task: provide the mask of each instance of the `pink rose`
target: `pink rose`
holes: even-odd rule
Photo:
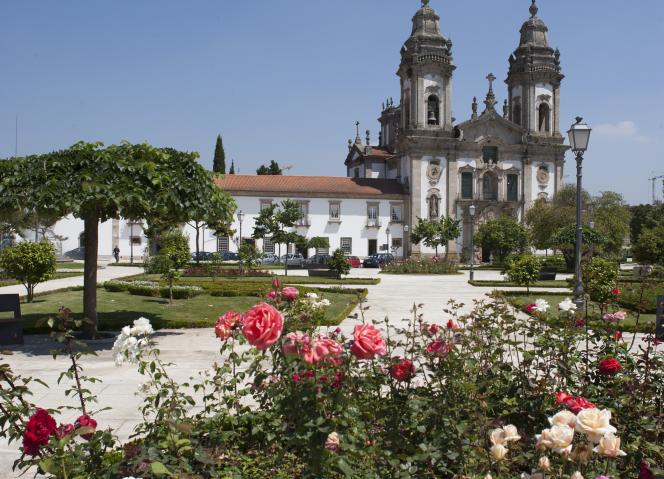
[[[233,311],[229,311],[220,317],[219,317],[215,325],[215,335],[223,341],[227,340],[232,334],[233,329],[241,322],[242,316],[239,312]]]
[[[299,294],[299,292],[296,288],[292,287],[287,287],[283,288],[282,293],[283,297],[288,301],[294,301],[298,298]]]
[[[437,334],[439,330],[439,326],[436,324],[432,324],[428,327],[428,331],[431,335],[435,335]]]
[[[608,313],[603,316],[603,320],[609,322],[615,322],[623,320],[627,319],[626,318],[626,313],[623,311],[617,311],[619,312],[612,313]]]
[[[271,290],[271,291],[267,293],[267,297],[274,300],[277,298],[277,292],[275,290]]]
[[[356,325],[353,332],[354,340],[350,351],[359,359],[372,359],[377,355],[381,356],[387,354],[386,346],[380,331],[371,325]]]
[[[452,350],[452,346],[443,341],[439,339],[431,343],[426,347],[426,351],[430,354],[438,356],[444,356]]]
[[[281,288],[281,282],[277,277],[273,277],[272,282],[272,286],[274,290],[277,290]]]
[[[291,332],[286,335],[286,340],[283,345],[282,349],[287,356],[300,356],[303,352],[306,347],[308,347],[311,341],[310,337],[306,334],[297,330],[296,332]]]
[[[97,422],[91,417],[87,415],[82,415],[76,420],[75,425],[76,428],[88,428],[96,431],[97,426]],[[86,434],[82,434],[81,436],[83,439],[90,440],[93,435],[91,432]]]
[[[284,321],[283,315],[274,307],[265,303],[261,303],[251,308],[244,314],[242,322],[242,332],[249,344],[260,350],[266,349],[278,341],[283,331]]]
[[[303,356],[304,361],[309,364],[316,364],[325,360],[338,365],[341,361],[340,359],[343,352],[343,347],[335,340],[325,337],[319,337],[310,344],[308,348],[305,348]]]
[[[460,330],[460,326],[455,322],[453,320],[449,320],[446,325],[447,329],[454,331],[458,331]]]

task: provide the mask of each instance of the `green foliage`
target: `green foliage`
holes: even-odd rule
[[[161,248],[158,255],[166,256],[171,260],[173,268],[180,269],[187,265],[190,259],[189,238],[180,232],[178,231],[169,233],[161,238]]]
[[[502,216],[499,218],[488,221],[480,226],[475,237],[475,244],[490,251],[495,260],[502,262],[510,255],[517,253],[524,253],[528,249],[529,243],[528,233],[525,227],[514,218],[510,216]]]
[[[385,274],[415,274],[438,275],[449,275],[458,274],[458,265],[456,262],[443,259],[431,258],[433,259],[419,258],[411,258],[404,261],[394,261],[385,265],[380,273]]]
[[[225,152],[221,135],[218,135],[216,142],[213,161],[213,172],[221,174],[226,174]]]
[[[619,265],[615,262],[599,257],[595,257],[589,262],[583,264],[582,271],[582,279],[585,293],[589,296],[591,300],[601,304],[606,304],[614,298],[612,291],[617,285],[617,281],[619,273]]]
[[[623,196],[617,193],[609,191],[605,191],[593,199],[592,208],[592,220],[595,228],[598,232],[606,237],[606,241],[603,246],[603,253],[619,261],[621,257],[623,245],[630,232],[630,212],[624,201]]]
[[[242,266],[248,268],[254,268],[260,264],[262,257],[262,253],[256,248],[254,244],[248,243],[243,243],[239,249],[238,253]]]
[[[519,286],[524,286],[527,288],[527,292],[529,293],[530,287],[538,281],[541,268],[541,263],[540,259],[533,255],[525,254],[510,259],[507,264],[506,273],[509,280]]]
[[[4,249],[0,254],[0,268],[4,269],[6,275],[19,281],[26,287],[27,293],[27,301],[32,302],[34,295],[34,289],[36,285],[49,279],[55,274],[56,268],[56,258],[54,249],[51,243],[45,241],[35,243],[31,242],[22,242],[14,246]]]
[[[559,229],[552,238],[552,245],[557,249],[561,251],[565,259],[568,270],[574,270],[575,264],[576,227],[574,223]],[[590,227],[584,226],[582,240],[582,256],[588,255],[591,249],[596,253],[601,252],[602,247],[608,239],[603,235]]]
[[[664,224],[664,204],[656,205],[644,204],[646,205],[637,205],[630,208],[631,217],[630,224],[630,233],[631,241],[633,244],[638,242],[641,232],[646,229],[651,229],[656,227],[661,224]]]
[[[306,246],[307,248],[316,249],[325,249],[330,247],[329,237],[313,237],[307,241]]]
[[[632,250],[635,260],[643,264],[664,266],[664,221],[655,227],[642,229],[637,240],[632,246]]]
[[[235,173],[235,169],[234,160],[232,160],[230,168],[228,174],[230,175],[234,175]]]
[[[254,230],[251,236],[255,239],[272,238],[275,244],[286,244],[287,248],[291,244],[303,243],[305,241],[302,236],[291,230],[295,226],[301,215],[300,205],[294,200],[287,199],[278,204],[271,204],[261,210],[254,223]],[[286,264],[286,275],[288,269]]]
[[[335,273],[340,280],[343,275],[346,275],[350,272],[351,266],[348,262],[346,257],[341,249],[336,249],[328,260],[328,268]]]
[[[411,234],[411,241],[417,244],[423,243],[426,247],[435,248],[435,255],[438,256],[438,247],[447,245],[449,241],[455,240],[460,234],[460,220],[456,220],[450,217],[442,217],[438,219],[425,219],[419,218]]]
[[[257,175],[282,175],[282,170],[277,162],[271,159],[269,166],[261,165],[256,171]]]
[[[525,223],[528,227],[531,242],[535,248],[542,250],[552,249],[552,243],[551,239],[557,230],[574,220],[573,217],[567,218],[567,211],[564,209],[558,209],[554,207],[552,203],[544,199],[537,199],[531,208],[526,212],[525,219]]]

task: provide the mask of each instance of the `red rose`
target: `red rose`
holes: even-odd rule
[[[75,425],[76,428],[88,428],[96,430],[97,426],[97,422],[91,417],[87,415],[82,415],[76,420]],[[93,435],[92,433],[81,434],[81,437],[87,440],[91,439]]]
[[[620,331],[616,331],[613,335],[613,339],[616,341],[617,341],[621,340],[623,336],[621,332]]]
[[[613,288],[611,292],[614,296],[618,296],[621,295],[621,290],[619,288]]]
[[[582,397],[576,397],[578,398],[569,399],[565,402],[565,406],[572,412],[577,415],[581,410],[595,408],[596,406],[592,403]]]
[[[415,369],[413,364],[410,360],[406,359],[402,359],[396,363],[391,365],[390,370],[391,376],[399,381],[409,381],[414,373]]]
[[[220,317],[219,317],[215,325],[215,335],[223,341],[227,340],[232,334],[233,329],[239,324],[242,318],[241,314],[235,311],[229,311]]]
[[[537,305],[535,304],[528,304],[525,308],[526,312],[530,313],[534,312],[537,307]]]
[[[380,331],[372,325],[356,325],[353,332],[354,340],[350,349],[357,359],[372,359],[376,356],[383,356],[387,352],[385,344]]]
[[[300,377],[298,373],[297,372],[293,374],[292,381],[296,383],[300,382]]]
[[[452,320],[449,320],[446,325],[447,329],[454,331],[458,331],[460,328],[460,326]]]
[[[578,327],[585,327],[586,325],[586,321],[583,319],[576,319],[575,322],[575,326]]]
[[[334,379],[330,385],[334,388],[340,388],[345,378],[345,375],[343,371],[337,371],[336,370]]]
[[[283,288],[282,293],[283,297],[288,301],[293,301],[297,299],[299,295],[299,291],[296,288],[292,287],[287,287]]]
[[[280,337],[283,331],[284,319],[282,314],[271,305],[265,303],[261,303],[249,309],[244,315],[242,322],[242,333],[250,344],[260,350],[265,350],[276,342]]]
[[[650,465],[646,460],[642,460],[640,464],[640,467],[638,479],[656,479],[656,478],[655,474],[651,471],[650,466]]]
[[[58,439],[61,439],[73,433],[76,428],[73,424],[61,424],[57,429],[55,434]]]
[[[556,393],[555,398],[556,404],[563,404],[567,402],[569,400],[573,399],[573,396],[565,392],[559,391],[561,392]]]
[[[609,357],[602,360],[599,364],[599,370],[600,374],[605,375],[613,375],[620,371],[622,367],[620,362],[614,358]]]
[[[439,330],[439,326],[436,324],[432,324],[428,327],[428,331],[431,335],[435,335],[437,334]]]
[[[38,407],[35,413],[31,416],[26,424],[25,431],[23,438],[23,447],[26,454],[34,456],[38,454],[40,446],[46,445],[50,436],[56,433],[57,427],[56,422],[48,412]]]

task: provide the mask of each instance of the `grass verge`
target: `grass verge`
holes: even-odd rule
[[[50,280],[60,279],[65,278],[71,277],[82,276],[83,272],[82,270],[79,272],[56,272]],[[12,279],[5,280],[0,280],[0,287],[16,285],[21,285],[22,283],[16,280]]]

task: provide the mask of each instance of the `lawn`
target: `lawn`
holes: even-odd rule
[[[84,264],[83,263],[73,262],[61,262],[57,263],[56,264],[56,269],[61,270],[69,269],[74,270],[79,270],[82,272],[84,268]]]
[[[507,281],[493,280],[475,280],[467,282],[473,286],[484,287],[524,287],[512,282]],[[569,283],[565,280],[545,280],[539,281],[530,286],[532,287],[541,287],[564,288],[569,288]]]
[[[218,316],[229,310],[243,311],[260,301],[257,297],[242,296],[238,297],[216,297],[206,294],[189,299],[176,301],[171,307],[166,299],[131,295],[125,292],[108,292],[100,287],[97,291],[99,330],[117,330],[142,316],[150,319],[156,329],[167,328],[196,328],[213,326]],[[35,328],[36,322],[54,315],[62,305],[70,308],[75,315],[82,316],[82,290],[49,293],[36,297],[33,303],[21,305],[26,333],[46,332],[46,328]],[[332,302],[326,313],[325,323],[329,325],[337,325],[349,315],[358,301],[358,295],[337,293],[321,289],[319,294]]]
[[[82,269],[80,272],[59,272],[55,273],[51,279],[59,279],[71,277],[80,276],[84,273]],[[0,279],[0,287],[15,285],[22,284],[22,283],[16,280],[12,279]]]
[[[570,298],[571,294],[541,294],[533,293],[529,296],[525,296],[525,292],[501,292],[505,297],[508,302],[519,309],[522,309],[529,304],[534,304],[536,299],[544,299],[550,304],[551,308],[546,315],[552,317],[558,315],[557,305],[566,298]],[[654,330],[656,318],[656,314],[641,314],[638,325],[636,323],[637,313],[629,309],[623,308],[628,314],[627,319],[620,322],[619,328],[624,331],[639,332],[649,332]],[[597,303],[590,302],[588,307],[589,311],[589,315],[592,319],[590,324],[599,322],[604,323],[599,318],[599,307]]]

